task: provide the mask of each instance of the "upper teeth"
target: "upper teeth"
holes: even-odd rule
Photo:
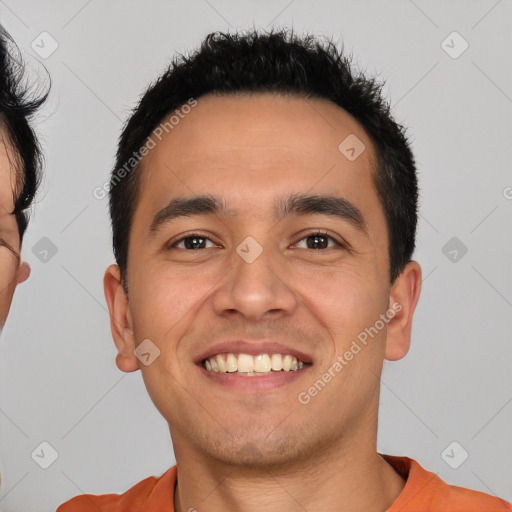
[[[228,353],[230,354],[219,354],[210,357],[204,360],[204,365],[207,370],[224,373],[229,372],[268,372],[272,370],[277,371],[283,370],[287,371],[300,369],[304,366],[304,362],[291,355],[273,354],[260,354],[256,356],[242,353],[238,354]]]

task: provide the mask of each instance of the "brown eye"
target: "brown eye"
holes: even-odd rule
[[[299,243],[306,239],[306,247],[304,248],[317,250],[322,249],[326,249],[331,248],[337,246],[343,247],[344,246],[332,237],[323,232],[317,232],[309,234],[300,240]],[[333,241],[333,245],[329,246],[329,241]]]
[[[197,233],[192,233],[175,241],[171,245],[167,247],[169,249],[174,248],[178,248],[188,250],[196,250],[209,248],[205,246],[206,241],[212,241],[207,237]],[[183,243],[183,247],[178,247],[178,245]]]

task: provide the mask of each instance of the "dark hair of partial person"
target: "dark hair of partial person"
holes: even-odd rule
[[[116,161],[110,180],[109,201],[112,228],[114,254],[120,269],[124,288],[127,293],[127,257],[131,223],[139,197],[141,166],[143,159],[139,162],[129,159],[145,144],[146,140],[168,114],[184,105],[191,98],[198,98],[209,93],[230,95],[260,93],[279,93],[307,98],[320,98],[329,100],[349,113],[362,125],[375,147],[377,159],[374,165],[373,183],[384,212],[388,229],[388,249],[390,265],[390,284],[394,282],[411,259],[415,246],[418,205],[418,188],[415,163],[405,128],[395,122],[382,95],[383,83],[352,70],[352,58],[343,54],[332,41],[307,34],[300,37],[291,30],[273,30],[262,33],[254,29],[243,33],[229,34],[218,32],[208,34],[198,49],[188,55],[177,55],[165,71],[145,92],[126,123],[119,139]],[[116,171],[126,165],[129,160],[132,164],[123,180],[114,180]]]
[[[1,143],[8,144],[12,150],[15,160],[16,185],[14,191],[14,208],[13,213],[16,219],[21,242],[29,221],[29,214],[28,209],[32,204],[41,180],[41,172],[43,161],[40,145],[31,124],[31,119],[46,99],[50,89],[50,84],[43,94],[38,94],[25,78],[25,67],[19,50],[9,33],[0,25],[0,130],[3,136]]]

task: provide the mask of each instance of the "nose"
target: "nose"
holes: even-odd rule
[[[254,260],[240,256],[241,253],[233,252],[233,266],[220,287],[213,296],[213,307],[216,314],[222,316],[243,315],[246,320],[254,322],[268,318],[275,319],[279,316],[287,316],[293,314],[298,306],[298,298],[291,288],[290,276],[286,275],[285,262],[280,260],[272,249],[262,247],[262,252]]]

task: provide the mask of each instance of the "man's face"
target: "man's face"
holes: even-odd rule
[[[0,330],[4,326],[9,310],[16,285],[28,277],[29,268],[26,263],[20,264],[19,254],[20,250],[20,242],[17,223],[15,217],[12,213],[14,206],[14,195],[16,188],[16,175],[14,165],[15,159],[9,142],[4,131],[0,129]]]
[[[400,358],[390,340],[386,349],[386,326],[357,350],[352,342],[390,308],[388,233],[383,210],[373,187],[372,172],[375,156],[371,141],[358,123],[342,109],[325,100],[259,94],[248,98],[201,96],[196,107],[145,157],[140,194],[131,230],[127,270],[129,294],[125,314],[122,306],[124,294],[117,287],[117,317],[113,323],[118,350],[117,365],[126,372],[140,368],[151,398],[169,424],[177,456],[184,445],[229,464],[272,463],[302,459],[343,437],[372,436],[376,425],[380,375],[384,358]],[[205,370],[203,356],[235,352],[292,354],[298,350],[308,362],[302,369],[251,377]],[[316,210],[324,197],[345,200],[360,211],[362,224],[325,210],[308,213],[275,211],[276,202],[300,195],[316,196]],[[216,197],[228,207],[224,214],[203,213],[167,218],[162,212],[173,199],[207,195]],[[351,149],[342,153],[338,147],[349,135],[367,148],[354,161]],[[336,371],[332,365],[353,347],[353,358]],[[244,340],[244,346],[212,348],[216,344]],[[317,393],[307,393],[319,378],[324,384]],[[139,362],[132,352],[139,344],[144,354]],[[288,348],[261,347],[266,343],[278,343]],[[330,370],[331,378],[321,377]]]

